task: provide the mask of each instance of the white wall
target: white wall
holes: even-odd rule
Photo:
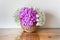
[[[14,21],[13,15],[15,11],[16,12],[17,9],[22,7],[22,6],[26,7],[24,6],[31,6],[41,8],[46,14],[46,24],[41,28],[60,28],[60,0],[0,0],[0,28],[20,28],[20,26],[17,26],[17,25]]]

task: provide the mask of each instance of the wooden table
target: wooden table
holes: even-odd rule
[[[23,32],[21,31],[23,30],[19,29],[14,28],[16,29],[11,28],[13,29],[9,28],[11,29],[0,29],[0,40],[60,40],[60,29],[40,29],[36,32],[32,33]]]

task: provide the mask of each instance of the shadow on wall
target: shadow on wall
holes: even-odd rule
[[[52,21],[55,17],[53,14],[52,16],[53,12],[49,11],[45,11],[46,20],[45,24],[40,28],[51,28],[51,25]]]

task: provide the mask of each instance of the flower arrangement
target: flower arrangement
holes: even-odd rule
[[[24,26],[29,27],[31,27],[36,21],[38,25],[42,25],[45,23],[45,16],[43,12],[38,8],[34,8],[24,7],[22,8],[17,10],[17,14],[15,16],[15,21],[20,24],[21,22]],[[39,24],[39,23],[40,23],[41,24]]]

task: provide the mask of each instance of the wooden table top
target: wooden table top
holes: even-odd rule
[[[32,33],[22,32],[22,30],[20,29],[15,29],[11,28],[13,29],[9,28],[11,29],[0,29],[0,40],[60,40],[60,29],[40,29],[36,32]]]

